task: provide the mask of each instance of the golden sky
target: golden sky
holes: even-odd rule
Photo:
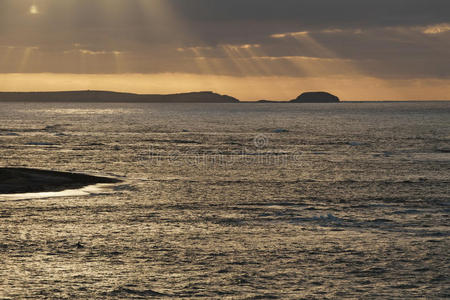
[[[334,93],[345,100],[450,100],[450,16],[450,2],[438,0],[357,1],[353,0],[245,0],[188,0],[0,0],[0,91],[31,91],[96,89],[144,93],[168,93],[209,90],[247,100],[272,99],[286,100],[294,98],[302,92],[322,90]]]

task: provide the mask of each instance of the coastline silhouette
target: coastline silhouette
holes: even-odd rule
[[[234,97],[226,95],[222,95],[209,91],[181,93],[175,94],[141,94],[106,91],[95,91],[87,90],[85,91],[70,91],[48,92],[0,92],[0,102],[85,102],[118,103],[122,102],[139,103],[238,103],[243,102]],[[277,103],[289,102],[294,103],[331,103],[340,102],[339,98],[327,92],[308,92],[302,94],[294,100],[280,101],[261,100],[254,103],[272,102]]]

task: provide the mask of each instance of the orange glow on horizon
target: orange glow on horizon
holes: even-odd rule
[[[122,92],[162,94],[210,90],[222,94],[227,94],[243,101],[264,100],[290,100],[296,97],[302,92],[323,90],[335,94],[345,101],[364,100],[450,100],[448,95],[446,99],[439,96],[443,94],[450,95],[450,80],[438,79],[383,80],[372,77],[344,77],[340,76],[322,77],[306,77],[302,78],[279,76],[263,76],[241,77],[192,74],[180,73],[143,74],[62,74],[41,73],[37,74],[0,74],[0,91],[52,91],[75,90],[105,90]]]

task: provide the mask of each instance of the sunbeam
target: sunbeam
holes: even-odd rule
[[[332,51],[322,45],[313,38],[309,32],[304,31],[300,32],[279,34],[272,35],[272,38],[280,40],[295,41],[297,55],[284,57],[301,71],[306,73],[307,75],[316,76],[338,73],[343,74],[359,74],[360,72],[352,63],[350,60],[341,59]],[[308,56],[304,53],[312,54],[315,56]]]
[[[23,54],[21,62],[19,65],[18,70],[19,73],[26,71],[27,67],[29,66],[29,62],[32,58],[33,53],[38,50],[38,47],[27,47],[23,49]]]
[[[4,53],[0,61],[0,69],[3,65],[4,67],[9,61],[10,57],[13,52],[15,48],[16,47],[10,46],[8,47],[0,47],[0,49],[4,50]]]

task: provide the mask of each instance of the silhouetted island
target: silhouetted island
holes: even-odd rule
[[[327,92],[307,92],[302,94],[295,99],[289,102],[296,103],[337,103],[341,101],[338,97]]]
[[[50,92],[0,92],[0,101],[7,102],[117,102],[152,103],[238,103],[239,100],[230,96],[217,94],[209,91],[205,92],[196,92],[164,95],[156,94],[143,94],[125,93],[105,91],[91,91],[72,91]]]
[[[283,101],[267,100],[259,100],[255,102],[260,103],[285,103],[289,101]]]
[[[0,102],[83,102],[87,103],[91,102],[110,103],[194,103],[240,103],[241,101],[233,97],[226,95],[221,95],[210,91],[173,94],[140,94],[105,91],[94,91],[88,90],[86,91],[71,91],[49,92],[0,92]],[[296,99],[288,101],[261,100],[257,101],[247,101],[254,103],[335,103],[340,102],[338,97],[326,92],[307,92],[302,94]]]
[[[51,171],[35,169],[19,168],[0,168],[0,194],[36,193],[41,192],[56,192],[68,189],[78,189],[90,185],[101,183],[115,183],[120,182],[120,180],[111,178],[72,173]]]

